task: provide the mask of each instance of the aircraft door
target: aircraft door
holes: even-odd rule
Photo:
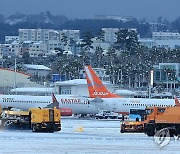
[[[117,109],[117,104],[114,100],[113,102],[113,111],[116,111]]]

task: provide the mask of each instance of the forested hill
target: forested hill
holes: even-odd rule
[[[19,13],[6,17],[4,15],[0,14],[0,42],[3,43],[4,41],[4,37],[7,35],[18,35],[18,29],[21,28],[40,28],[63,29],[79,29],[82,35],[83,32],[92,31],[95,37],[97,33],[101,28],[136,28],[141,37],[147,37],[145,38],[151,37],[152,32],[153,30],[160,31],[174,31],[179,32],[180,30],[180,17],[175,20],[176,21],[170,22],[165,19],[166,18],[159,17],[155,24],[150,23],[145,20],[143,20],[139,21],[134,18],[132,18],[132,20],[124,22],[125,21],[109,20],[85,19],[70,19],[65,16],[61,15],[53,15],[49,12],[45,12],[47,13],[43,13],[31,15],[26,15]]]

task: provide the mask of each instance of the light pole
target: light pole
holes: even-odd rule
[[[129,89],[131,89],[131,79],[129,74]]]
[[[14,75],[14,84],[15,94],[17,94],[16,89],[16,75],[17,69],[17,65],[16,54],[15,57],[15,62]]]
[[[153,82],[154,78],[153,80],[154,76],[154,71],[152,69],[150,73],[150,78],[149,91],[149,98],[151,98],[151,89],[153,86]]]
[[[168,80],[169,73],[167,73],[167,86],[166,84],[167,88],[167,93],[168,91],[168,85],[170,84],[168,82],[169,78]]]

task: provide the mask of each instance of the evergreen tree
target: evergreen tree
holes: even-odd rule
[[[97,34],[97,40],[101,40],[99,41],[103,42],[105,41],[105,31],[104,30],[100,30]]]
[[[92,40],[93,36],[92,32],[88,31],[83,34],[83,38],[82,42],[83,42],[82,46],[85,51],[90,51],[88,50],[93,49],[92,43],[94,42]]]
[[[103,52],[104,52],[102,48],[99,46],[97,47],[96,48],[94,56],[95,54],[96,58],[97,61],[95,62],[97,63],[97,67],[100,68],[101,66],[101,62],[103,61],[101,61],[103,56]]]
[[[115,33],[116,37],[116,41],[115,44],[114,44],[117,49],[126,50],[133,52],[137,49],[138,44],[138,40],[137,33],[135,30],[123,29],[117,29],[119,30]]]
[[[64,48],[68,43],[68,37],[64,34],[66,33],[62,33],[61,36],[61,41],[63,46],[63,50]]]
[[[29,53],[30,52],[24,52],[22,55],[22,57],[24,64],[31,64],[31,59]]]

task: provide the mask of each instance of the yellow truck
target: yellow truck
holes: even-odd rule
[[[60,117],[61,119],[60,110],[58,109],[54,109],[46,108],[42,109],[38,108],[33,108],[29,110],[30,115],[31,119],[31,127],[33,132],[44,131],[54,132],[55,131],[59,131],[61,130],[61,126]]]
[[[2,126],[6,129],[32,129],[33,132],[39,132],[43,131],[48,132],[60,131],[61,129],[61,116],[60,111],[59,109],[51,108],[32,108],[27,111],[5,111],[2,115],[1,121],[1,126],[4,125]]]

